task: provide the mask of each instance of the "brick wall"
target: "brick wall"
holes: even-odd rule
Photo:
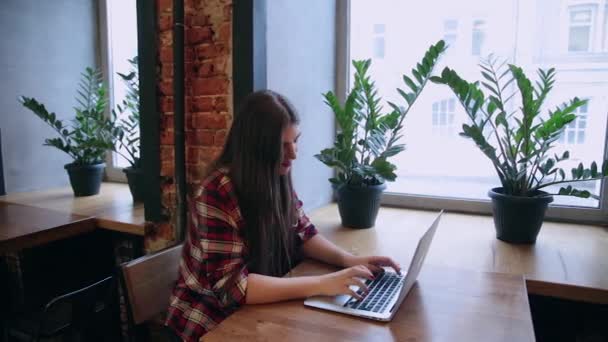
[[[232,33],[232,0],[185,0],[184,18],[185,24],[185,56],[186,162],[187,184],[199,182],[207,167],[221,150],[232,119],[232,64],[231,55]],[[161,249],[171,243],[174,233],[176,198],[174,176],[174,167],[173,84],[172,7],[172,0],[156,0],[158,19],[158,89],[161,118],[161,136],[160,140],[162,189],[162,208],[169,221],[147,227],[145,242],[145,250],[150,251]]]

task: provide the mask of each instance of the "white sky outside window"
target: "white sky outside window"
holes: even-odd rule
[[[590,162],[603,160],[608,109],[608,55],[605,51],[592,56],[578,55],[576,61],[572,61],[564,48],[574,36],[577,48],[581,48],[586,33],[572,33],[571,0],[431,0],[422,2],[417,0],[352,0],[350,8],[350,59],[367,59],[373,57],[373,25],[380,22],[386,24],[385,45],[390,46],[381,62],[372,61],[371,74],[383,99],[401,105],[405,103],[395,88],[407,89],[402,80],[403,73],[409,74],[429,46],[446,37],[451,43],[436,69],[435,74],[448,65],[468,81],[481,80],[479,61],[492,53],[522,67],[531,80],[536,80],[536,69],[555,67],[557,71],[556,83],[543,108],[542,113],[574,97],[592,99],[584,109],[585,118],[567,129],[575,131],[574,144],[560,143],[553,150],[554,154],[570,150],[572,160],[561,166],[568,172],[581,161],[588,167]],[[391,159],[397,166],[398,181],[388,183],[388,191],[393,193],[455,198],[488,200],[487,190],[500,184],[492,164],[470,140],[459,136],[462,125],[468,118],[457,100],[453,112],[449,100],[455,96],[448,87],[429,83],[405,120],[404,141],[407,150]],[[567,205],[596,208],[599,204],[598,200],[556,196],[553,205]],[[586,14],[576,14],[577,26],[592,30]],[[595,181],[577,185],[599,194],[601,182]],[[478,39],[480,56],[473,55],[474,39]],[[446,127],[453,125],[454,135],[440,128],[444,119]],[[606,34],[606,27],[602,19],[602,35]],[[512,102],[511,108],[518,108],[519,104]],[[384,102],[385,111],[391,108]]]
[[[107,0],[108,28],[109,70],[111,78],[110,102],[115,109],[117,104],[121,104],[126,95],[127,89],[121,77],[116,73],[128,74],[132,67],[128,61],[137,55],[137,25],[136,0]],[[131,165],[124,158],[116,153],[114,153],[114,167],[124,168]]]

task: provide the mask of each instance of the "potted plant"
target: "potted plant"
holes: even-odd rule
[[[396,180],[396,166],[387,160],[405,149],[405,145],[397,143],[402,136],[403,122],[407,114],[425,86],[440,55],[445,49],[445,43],[440,41],[427,50],[422,60],[412,71],[413,78],[403,75],[404,83],[410,90],[396,89],[405,102],[405,107],[388,102],[392,110],[384,113],[380,104],[381,100],[374,83],[367,74],[371,64],[370,60],[352,61],[355,70],[353,87],[346,97],[344,104],[340,104],[334,93],[330,91],[324,94],[325,102],[333,111],[338,129],[333,147],[325,149],[315,156],[320,161],[336,170],[336,177],[329,179],[336,191],[339,210],[343,226],[358,228],[368,228],[373,226],[380,206],[380,197],[386,186],[385,182]]]
[[[57,119],[54,112],[49,113],[43,104],[39,103],[36,99],[23,96],[19,99],[22,104],[54,129],[58,134],[59,138],[46,139],[44,145],[56,147],[73,158],[73,162],[64,166],[68,173],[71,185],[75,196],[86,196],[98,194],[105,166],[103,162],[106,151],[114,149],[114,145],[121,129],[115,125],[115,118],[108,118],[105,113],[107,103],[106,88],[103,83],[100,72],[87,67],[79,83],[76,99],[78,105],[75,109],[77,115],[69,124]]]
[[[479,82],[470,83],[464,80],[453,70],[446,66],[440,77],[431,77],[432,82],[446,85],[450,87],[466,111],[469,121],[462,125],[461,136],[472,139],[480,150],[491,160],[502,186],[490,190],[488,194],[492,201],[497,238],[510,243],[534,243],[540,230],[548,204],[553,201],[553,195],[575,196],[583,198],[598,197],[587,190],[575,188],[571,185],[563,186],[555,193],[548,193],[548,186],[600,179],[608,174],[608,164],[605,160],[601,168],[593,161],[588,169],[581,162],[568,173],[557,165],[571,158],[568,150],[558,155],[549,153],[568,124],[576,119],[576,110],[588,101],[575,97],[542,116],[541,109],[554,84],[556,69],[538,70],[538,81],[533,84],[520,67],[499,62],[498,58],[491,56],[480,64],[483,79],[482,86],[489,91],[488,96],[483,92]],[[513,95],[519,93],[520,102],[515,103],[516,97],[506,95],[514,92],[508,88],[513,82],[516,91]]]
[[[144,200],[144,180],[140,157],[140,137],[139,133],[140,115],[138,67],[138,60],[137,56],[129,60],[132,68],[128,74],[117,73],[127,85],[127,93],[121,104],[117,105],[118,114],[114,113],[117,117],[121,117],[119,124],[122,130],[118,140],[118,147],[115,151],[129,162],[130,166],[123,169],[127,179],[134,202],[139,202]]]

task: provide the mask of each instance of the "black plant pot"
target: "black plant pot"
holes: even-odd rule
[[[387,186],[384,184],[369,186],[357,186],[345,185],[339,186],[336,190],[339,211],[343,226],[353,228],[368,228],[373,227],[379,210],[381,197],[382,193]]]
[[[95,195],[99,193],[101,183],[105,166],[105,163],[101,163],[92,165],[82,165],[71,163],[64,166],[67,171],[69,176],[71,186],[75,196],[79,197],[82,196],[88,196]]]
[[[130,191],[134,202],[143,202],[144,198],[145,187],[144,182],[144,178],[143,169],[139,168],[128,167],[123,169],[123,171],[126,175]]]
[[[553,201],[553,196],[543,191],[537,191],[534,197],[526,197],[505,195],[502,187],[494,188],[488,192],[488,196],[492,199],[493,214],[496,231],[496,235],[498,239],[509,243],[522,244],[534,244],[540,231],[548,204]]]

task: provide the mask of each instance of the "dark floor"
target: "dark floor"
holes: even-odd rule
[[[591,304],[587,303],[564,300],[549,297],[530,295],[529,298],[537,342],[608,342],[608,305]]]

